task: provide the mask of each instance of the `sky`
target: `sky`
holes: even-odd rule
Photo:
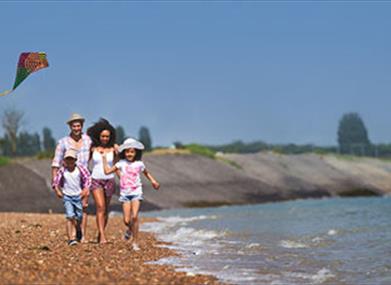
[[[326,145],[336,145],[338,122],[345,112],[359,112],[368,130],[370,139],[373,143],[391,143],[391,2],[381,1],[159,1],[140,2],[136,1],[73,1],[69,2],[35,1],[0,1],[0,52],[0,92],[10,89],[14,82],[17,60],[20,53],[26,51],[45,51],[51,67],[32,74],[11,94],[0,98],[0,112],[11,107],[25,112],[23,130],[31,132],[41,132],[43,127],[51,128],[56,139],[69,133],[65,122],[74,111],[86,117],[86,127],[103,116],[116,126],[122,124],[128,136],[137,137],[141,125],[149,128],[154,145],[168,146],[175,141],[186,143],[223,144],[239,139],[248,142],[260,140],[270,143],[286,143]]]

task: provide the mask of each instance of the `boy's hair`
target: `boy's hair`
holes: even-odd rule
[[[87,133],[90,138],[91,138],[92,142],[92,147],[96,147],[101,145],[100,139],[100,135],[102,131],[107,130],[110,132],[110,139],[107,145],[109,147],[113,147],[115,143],[116,139],[116,133],[115,129],[106,119],[102,118],[100,118],[100,120],[92,125],[92,126],[88,128]]]
[[[136,153],[134,161],[141,161],[142,159],[142,150],[138,149],[135,149]],[[119,158],[122,159],[126,159],[125,154],[126,149],[124,150],[119,154]]]

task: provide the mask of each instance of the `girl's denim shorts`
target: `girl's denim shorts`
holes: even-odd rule
[[[123,195],[121,194],[119,198],[119,201],[123,203],[127,202],[131,202],[133,200],[140,200],[140,201],[144,200],[143,196],[142,194],[136,195]]]

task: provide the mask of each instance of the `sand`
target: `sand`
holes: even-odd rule
[[[94,217],[90,217],[87,238],[89,242],[71,247],[67,245],[64,216],[59,214],[36,214],[14,213],[0,213],[0,272],[2,284],[30,284],[34,283],[79,284],[205,284],[221,284],[213,276],[200,275],[190,276],[183,272],[175,272],[174,266],[145,264],[147,262],[178,254],[170,249],[158,247],[161,243],[150,233],[140,232],[140,251],[133,251],[129,242],[122,240],[124,229],[121,217],[111,217],[106,233],[110,243],[103,245],[97,244],[95,240],[96,234],[96,225]],[[151,221],[151,219],[144,218],[143,222]]]

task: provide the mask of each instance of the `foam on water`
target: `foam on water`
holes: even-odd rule
[[[333,236],[331,235],[336,235],[338,233],[337,230],[332,229],[328,231],[328,235]]]
[[[335,277],[334,273],[333,275],[330,270],[326,268],[323,268],[314,274],[303,273],[291,272],[283,272],[283,275],[289,278],[289,277],[293,277],[295,279],[302,279],[304,283],[312,282],[310,283],[313,284],[321,284],[334,277]]]
[[[158,238],[171,244],[166,246],[183,253],[179,256],[162,259],[153,263],[176,265],[178,271],[184,271],[191,275],[196,274],[211,274],[223,281],[234,284],[272,285],[301,284],[311,285],[330,284],[373,284],[386,285],[391,284],[388,256],[383,253],[391,251],[391,198],[358,198],[352,199],[305,200],[247,206],[234,206],[217,208],[173,210],[151,213],[150,216],[157,217],[159,222],[142,224],[142,230],[154,232]],[[357,245],[353,250],[352,244]]]
[[[280,242],[280,245],[285,248],[306,248],[309,246],[307,245],[306,244],[294,241],[286,240],[284,240]]]

